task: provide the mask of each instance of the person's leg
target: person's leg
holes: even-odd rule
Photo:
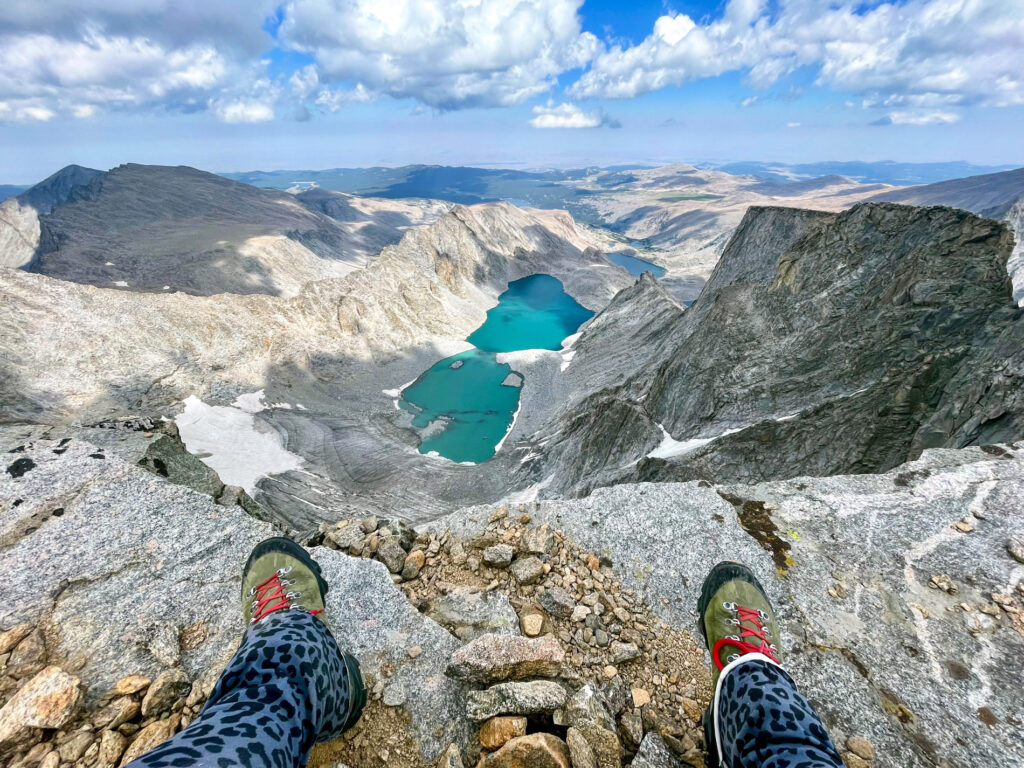
[[[715,566],[705,581],[698,607],[701,630],[708,644],[714,664],[715,697],[704,718],[709,765],[730,768],[843,768],[843,763],[813,707],[797,690],[794,681],[781,667],[778,626],[771,605],[753,574],[742,563],[724,562]]]
[[[312,744],[337,736],[358,719],[366,696],[356,660],[342,652],[322,619],[324,585],[317,566],[298,546],[285,539],[272,539],[259,545],[248,561],[243,579],[244,613],[251,624],[239,648],[221,676],[197,720],[180,733],[132,763],[131,768],[295,768],[306,764]]]
[[[768,661],[755,658],[739,662],[721,678],[717,708],[718,743],[721,747],[723,764],[729,768],[842,768],[843,763],[813,707],[797,690],[794,682],[782,668]]]

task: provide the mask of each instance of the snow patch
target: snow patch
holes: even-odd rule
[[[500,451],[506,440],[513,430],[522,408],[522,397],[520,396],[517,407],[510,425],[505,434],[496,446],[494,452],[496,454]]]
[[[120,287],[128,287],[128,282],[123,280],[119,280],[117,281],[113,281],[113,285]]]
[[[561,357],[563,361],[561,364],[560,370],[563,372],[569,367],[572,361],[576,354],[576,350],[570,350],[570,351],[562,353]]]
[[[265,408],[261,391],[240,396],[232,406],[210,406],[192,394],[184,402],[184,411],[175,419],[181,438],[189,452],[199,457],[206,464],[216,471],[225,484],[240,486],[250,493],[254,492],[258,481],[262,478],[300,468],[303,462],[302,458],[286,450],[277,433],[258,430],[253,414]]]
[[[659,422],[658,426],[663,435],[662,443],[648,454],[647,458],[658,458],[665,459],[681,455],[697,449],[715,440],[730,434],[740,431],[741,428],[727,430],[717,435],[706,438],[693,438],[681,441],[673,439],[664,427]]]
[[[406,383],[395,389],[386,389],[381,392],[387,397],[392,398],[395,410],[401,410],[399,403],[400,403],[402,392],[414,383],[418,379],[414,379]]]

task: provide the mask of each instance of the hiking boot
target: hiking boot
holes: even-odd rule
[[[274,537],[259,543],[250,554],[243,571],[242,584],[243,614],[248,624],[254,624],[278,611],[308,611],[327,626],[324,598],[328,590],[328,585],[322,576],[320,567],[300,545],[285,537]],[[342,655],[348,682],[349,706],[342,732],[356,723],[365,705],[367,695],[358,662],[350,653]]]
[[[714,566],[704,581],[697,608],[700,630],[711,653],[713,664],[713,683],[717,686],[718,677],[725,666],[746,654],[759,653],[781,664],[779,630],[772,606],[755,576],[745,565],[734,561],[723,561]]]
[[[697,607],[699,626],[712,657],[714,696],[702,719],[709,765],[722,765],[722,754],[718,747],[718,733],[715,708],[718,700],[718,684],[721,673],[727,665],[747,654],[757,653],[781,664],[779,631],[773,609],[759,582],[749,568],[735,561],[723,561],[714,566],[705,579]]]
[[[321,575],[320,567],[303,548],[288,538],[274,537],[259,543],[250,554],[243,571],[242,584],[243,614],[248,624],[253,624],[277,611],[297,610],[311,613],[326,624],[324,597],[328,590],[328,586]]]

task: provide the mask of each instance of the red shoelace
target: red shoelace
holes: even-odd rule
[[[305,610],[302,606],[292,605],[292,600],[300,597],[301,593],[286,591],[286,587],[293,583],[281,578],[290,571],[290,567],[286,569],[280,569],[259,584],[252,588],[250,594],[254,597],[252,605],[252,617],[249,623],[255,623],[276,611],[296,609]],[[307,611],[313,615],[321,613],[322,608]]]
[[[752,653],[761,653],[776,663],[780,663],[775,654],[777,650],[766,635],[767,631],[762,623],[762,611],[733,604],[726,604],[732,605],[736,615],[735,624],[740,630],[739,634],[719,639],[715,644],[712,650],[712,658],[719,671],[723,670],[725,666],[720,659],[720,651],[725,647],[733,647],[739,650],[737,656]],[[758,645],[743,639],[748,637],[760,640]],[[750,623],[752,627],[745,626],[744,622]]]

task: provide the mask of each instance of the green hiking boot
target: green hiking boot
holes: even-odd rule
[[[254,624],[278,611],[306,611],[328,626],[324,598],[328,590],[328,585],[322,576],[320,567],[300,545],[285,537],[274,537],[259,543],[251,553],[243,570],[242,591],[243,614],[248,625]],[[342,658],[348,679],[349,701],[343,732],[357,722],[366,703],[367,695],[358,662],[352,654],[344,653]]]
[[[274,537],[259,543],[250,554],[243,571],[242,584],[243,614],[248,624],[253,624],[276,611],[287,610],[305,611],[314,615],[326,624],[324,597],[328,590],[328,586],[322,577],[319,565],[310,557],[306,550],[291,540],[283,537]]]
[[[718,747],[718,732],[715,709],[718,699],[718,684],[721,673],[728,664],[748,654],[759,653],[777,663],[781,663],[778,625],[771,604],[753,573],[744,564],[733,561],[723,561],[713,567],[704,581],[697,607],[699,627],[711,654],[713,663],[713,687],[715,695],[702,720],[709,765],[722,765],[722,754]]]
[[[704,581],[697,609],[700,629],[711,654],[713,663],[713,683],[717,686],[718,677],[725,666],[746,654],[759,653],[780,664],[780,635],[772,606],[755,576],[745,565],[732,561],[723,561],[714,566]]]

